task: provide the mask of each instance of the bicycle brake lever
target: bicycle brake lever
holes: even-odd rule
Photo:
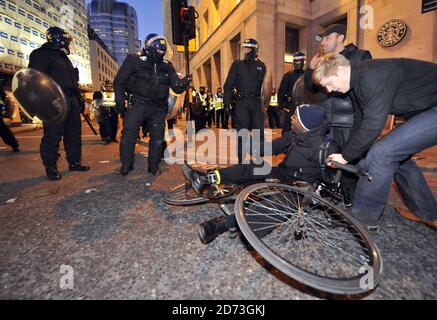
[[[342,164],[336,161],[333,160],[329,161],[330,160],[326,161],[329,162],[334,165],[338,168],[345,171],[361,176],[366,176],[370,182],[371,181],[373,180],[373,177],[368,174],[370,173],[361,170],[355,166],[347,164]]]

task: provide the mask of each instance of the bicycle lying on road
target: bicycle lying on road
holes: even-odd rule
[[[340,179],[342,170],[370,178],[368,174],[351,165],[336,164],[339,169],[333,175],[331,180],[318,181],[314,186],[303,182],[292,183],[274,182],[265,182],[249,185],[211,185],[200,195],[193,190],[190,182],[183,183],[175,188],[164,197],[167,204],[174,205],[198,205],[208,203],[218,203],[225,214],[229,215],[234,213],[240,230],[249,243],[266,261],[288,276],[308,286],[325,292],[344,295],[361,294],[374,289],[380,280],[382,269],[382,261],[378,248],[364,227],[341,208],[342,197],[340,190]]]

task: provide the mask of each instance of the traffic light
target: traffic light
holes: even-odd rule
[[[185,45],[185,37],[189,40],[196,37],[195,24],[196,12],[194,6],[187,6],[187,0],[171,0],[172,31],[173,41],[175,45]]]

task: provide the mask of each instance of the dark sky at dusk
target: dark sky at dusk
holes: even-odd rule
[[[162,35],[164,31],[163,23],[162,6],[162,0],[122,0],[117,2],[123,2],[127,3],[135,9],[137,13],[138,22],[139,26],[139,37],[142,44],[146,36],[150,33],[157,33]]]

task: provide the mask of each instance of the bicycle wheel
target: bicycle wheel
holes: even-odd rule
[[[333,204],[314,193],[288,185],[271,183],[262,183],[248,187],[240,193],[235,203],[234,209],[239,227],[248,241],[258,253],[277,269],[294,279],[306,285],[322,291],[337,294],[360,294],[374,289],[379,282],[382,269],[382,263],[379,251],[365,229],[358,224],[355,220]]]
[[[192,187],[190,182],[186,182],[176,187],[164,196],[164,201],[168,204],[173,205],[177,205],[181,206],[188,205],[201,204],[209,202],[209,198],[205,195],[200,195],[196,193]]]

